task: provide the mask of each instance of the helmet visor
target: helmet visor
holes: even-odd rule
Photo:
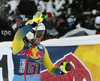
[[[43,30],[41,31],[37,31],[36,37],[39,37],[44,36],[45,31]]]

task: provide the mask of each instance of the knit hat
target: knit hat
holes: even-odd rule
[[[100,24],[100,16],[97,16],[95,19],[95,23],[98,24]]]
[[[18,16],[17,18],[16,16],[16,21],[20,21],[23,25],[23,21],[22,17]]]
[[[60,19],[66,20],[66,16],[64,14],[60,14],[62,15],[58,16],[59,20]]]
[[[94,24],[97,29],[100,29],[100,16],[97,16],[95,19],[95,23]]]
[[[70,23],[74,21],[73,18],[69,18],[66,20]]]
[[[82,16],[77,16],[76,18],[76,22],[81,21],[85,20],[84,19],[84,17]]]
[[[49,11],[48,13],[47,11],[48,17],[52,17],[52,15]]]

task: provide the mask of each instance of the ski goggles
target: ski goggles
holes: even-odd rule
[[[37,31],[36,36],[37,37],[45,36],[44,35],[45,31],[43,30],[39,31]]]

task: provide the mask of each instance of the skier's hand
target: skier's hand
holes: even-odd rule
[[[65,74],[69,72],[67,71],[71,71],[71,64],[70,66],[69,62],[64,62],[60,64],[60,68],[61,74]]]
[[[37,8],[37,11],[35,15],[34,15],[32,20],[27,21],[25,25],[29,24],[33,26],[34,27],[37,25],[33,23],[38,23],[38,21],[42,21],[41,22],[43,21],[42,14],[42,6],[40,4]]]
[[[33,18],[38,18],[42,12],[42,6],[40,4],[37,8],[37,11],[35,15],[33,15]]]
[[[31,26],[36,27],[37,25],[37,23],[31,20],[29,20],[24,24],[26,25],[30,24]]]
[[[34,18],[31,20],[27,21],[25,25],[28,25],[29,24],[33,26],[34,27],[35,27],[34,23],[38,23],[38,21],[42,21],[41,22],[43,21],[42,16],[42,14],[40,14],[40,16],[36,18]]]

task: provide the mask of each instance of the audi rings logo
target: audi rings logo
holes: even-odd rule
[[[11,35],[11,31],[3,30],[2,29],[1,34],[5,36],[10,35]]]

